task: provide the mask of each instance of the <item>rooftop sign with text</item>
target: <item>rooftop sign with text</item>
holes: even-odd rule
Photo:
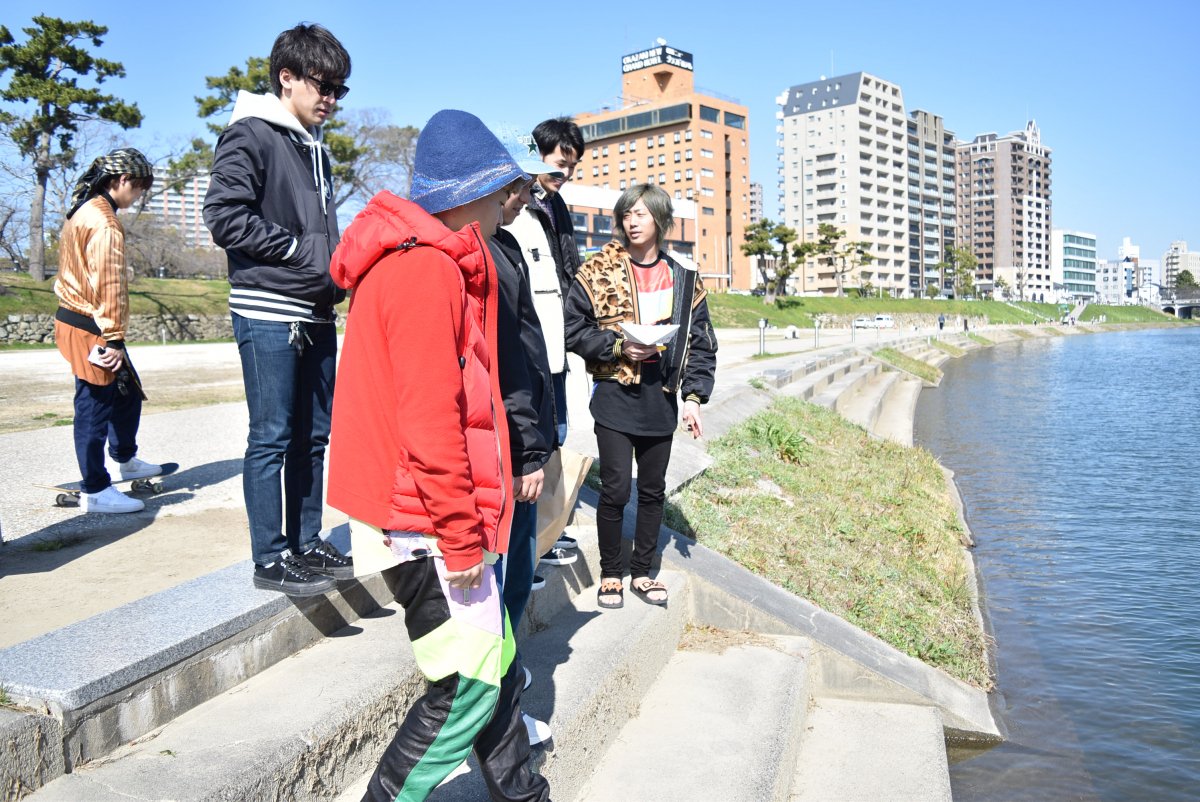
[[[687,70],[693,72],[693,54],[664,45],[662,45],[631,54],[622,57],[622,74],[642,69],[663,65],[667,65]]]

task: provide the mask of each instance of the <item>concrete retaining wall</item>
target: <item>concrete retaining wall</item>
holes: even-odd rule
[[[203,340],[232,339],[232,327],[229,315],[215,316],[185,315],[132,315],[127,338],[131,342],[157,341],[180,342]],[[0,345],[23,343],[30,344],[53,343],[54,316],[44,314],[11,314],[0,322]]]

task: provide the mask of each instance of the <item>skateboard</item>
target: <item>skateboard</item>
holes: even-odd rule
[[[130,492],[137,493],[148,493],[156,495],[165,491],[166,487],[161,479],[172,474],[177,471],[180,466],[176,463],[163,463],[162,472],[156,476],[136,479],[129,479],[113,478],[111,483],[115,486],[126,483],[130,484]],[[57,491],[54,501],[54,507],[77,507],[80,503],[80,489],[78,481],[61,485],[47,485],[34,483],[34,487]]]

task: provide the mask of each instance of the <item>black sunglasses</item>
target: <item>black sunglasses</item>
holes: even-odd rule
[[[313,76],[304,75],[303,79],[313,81],[316,85],[319,95],[322,97],[332,96],[339,101],[347,95],[349,91],[349,87],[344,84],[335,83],[327,80],[319,79]]]

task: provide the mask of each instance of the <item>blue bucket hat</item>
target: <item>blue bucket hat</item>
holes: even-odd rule
[[[497,137],[476,117],[468,112],[450,109],[437,112],[426,124],[419,135],[416,147],[410,199],[431,214],[462,206],[492,193],[519,179],[529,179]]]

